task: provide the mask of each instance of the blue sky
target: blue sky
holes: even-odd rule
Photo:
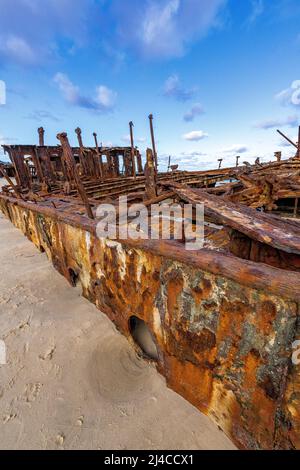
[[[92,133],[96,131],[103,144],[126,145],[128,141],[128,122],[133,119],[136,143],[143,151],[151,143],[147,115],[153,112],[155,119],[155,130],[161,170],[165,169],[168,156],[183,169],[197,169],[215,167],[219,158],[224,158],[224,165],[231,165],[239,153],[243,160],[252,161],[258,156],[267,162],[276,150],[281,150],[286,157],[294,153],[275,132],[278,127],[296,140],[300,114],[300,0],[0,0],[0,79],[6,83],[7,93],[6,105],[0,105],[0,143],[37,143],[37,127],[43,125],[46,131],[46,144],[57,144],[56,133],[67,130],[71,143],[76,144],[75,127],[81,126],[85,145],[93,145]]]

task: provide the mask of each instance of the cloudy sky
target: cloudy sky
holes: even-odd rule
[[[154,113],[157,144],[161,169],[165,168],[168,156],[182,168],[207,168],[216,166],[218,158],[224,158],[224,165],[231,165],[238,153],[243,160],[251,161],[258,156],[267,162],[276,150],[281,150],[285,156],[291,156],[291,151],[275,132],[278,127],[296,140],[300,111],[300,0],[0,0],[0,79],[6,83],[6,104],[0,104],[0,143],[37,143],[37,127],[43,125],[46,130],[46,144],[57,144],[56,135],[58,131],[67,131],[72,143],[76,142],[74,128],[81,126],[85,145],[93,145],[92,133],[96,131],[103,144],[124,145],[128,142],[128,121],[134,121],[136,144],[143,150],[151,144],[147,117],[149,113]]]

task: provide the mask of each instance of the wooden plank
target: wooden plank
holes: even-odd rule
[[[236,203],[232,203],[217,196],[210,194],[203,190],[195,191],[189,188],[176,184],[170,183],[169,187],[173,189],[177,195],[187,202],[194,204],[204,204],[205,214],[211,217],[215,217],[219,222],[232,228],[240,232],[253,239],[289,253],[300,254],[300,228],[298,229],[293,225],[286,221],[281,221],[269,215],[259,212],[254,209]]]

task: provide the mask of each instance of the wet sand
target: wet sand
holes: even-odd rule
[[[64,278],[55,271],[44,254],[40,254],[32,244],[0,214],[0,339],[5,340],[7,351],[7,364],[0,366],[0,449],[186,449],[234,449],[233,444],[211,421],[178,395],[166,387],[164,378],[157,373],[154,367],[138,357],[125,338],[120,335],[109,320],[91,304],[80,296],[80,289],[70,287]]]

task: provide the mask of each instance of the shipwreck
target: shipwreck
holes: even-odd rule
[[[45,252],[55,268],[73,285],[80,283],[83,295],[108,316],[141,354],[155,363],[159,372],[165,376],[168,385],[207,415],[242,449],[300,449],[300,370],[292,361],[293,347],[300,338],[300,206],[300,128],[298,143],[286,137],[295,149],[295,157],[283,160],[280,151],[275,154],[275,161],[268,163],[240,164],[238,156],[235,167],[223,168],[221,158],[217,169],[208,171],[182,171],[169,163],[168,172],[159,172],[152,118],[150,114],[151,148],[147,150],[145,166],[138,148],[134,146],[133,123],[130,123],[131,146],[125,147],[102,147],[94,132],[95,146],[84,146],[80,128],[76,129],[78,147],[71,147],[66,133],[58,134],[58,146],[45,146],[43,128],[39,128],[39,145],[3,145],[14,168],[15,182],[4,166],[0,165],[0,172],[7,182],[0,194],[0,207],[5,216],[31,240],[41,252]],[[98,204],[102,203],[117,204],[118,196],[126,196],[130,206],[141,202],[150,209],[154,203],[204,204],[205,218],[204,247],[192,252],[185,250],[184,240],[144,240],[99,238],[96,233]],[[139,328],[147,329],[152,342],[150,350],[140,342],[136,333]]]

